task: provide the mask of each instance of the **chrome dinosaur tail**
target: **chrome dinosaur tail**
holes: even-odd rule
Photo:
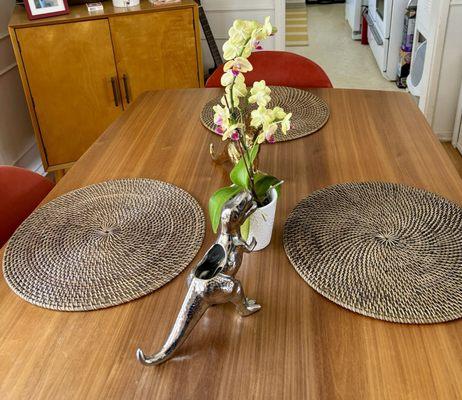
[[[151,356],[146,356],[141,349],[137,349],[136,355],[138,360],[143,364],[148,366],[163,363],[172,357],[176,351],[186,339],[192,330],[209,306],[197,292],[197,284],[190,284],[190,286],[175,323],[165,343],[159,352]]]

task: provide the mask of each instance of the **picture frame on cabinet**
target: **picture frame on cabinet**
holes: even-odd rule
[[[24,3],[28,17],[31,20],[50,17],[70,13],[69,8],[67,0],[24,0]]]

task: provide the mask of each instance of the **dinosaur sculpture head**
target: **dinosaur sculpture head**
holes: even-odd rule
[[[240,227],[245,221],[257,208],[257,204],[254,200],[250,192],[244,190],[226,202],[222,208],[221,219],[221,227],[222,233],[233,234],[240,232]]]

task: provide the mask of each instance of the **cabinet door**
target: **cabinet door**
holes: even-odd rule
[[[111,76],[115,85],[118,84],[108,20],[97,20],[17,29],[17,35],[39,126],[48,165],[53,166],[76,161],[122,111],[121,103],[116,107],[111,81]]]
[[[144,91],[169,88],[191,88],[200,86],[198,60],[192,7],[186,9],[111,17],[110,22],[116,60],[121,86],[124,90],[123,99],[127,101],[125,89],[128,89],[129,99],[132,100]]]

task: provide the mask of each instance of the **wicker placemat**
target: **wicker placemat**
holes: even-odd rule
[[[193,197],[183,190],[168,183],[146,179],[124,179],[104,182],[79,189],[59,197],[36,210],[19,228],[8,243],[4,256],[4,277],[14,292],[24,299],[39,306],[56,310],[77,311],[98,309],[116,305],[141,297],[159,288],[177,276],[193,259],[201,246],[205,231],[204,218],[201,208]]]
[[[324,100],[308,91],[287,87],[277,87],[271,86],[271,92],[272,101],[269,103],[268,108],[272,108],[276,106],[282,107],[285,111],[292,113],[291,128],[284,136],[279,128],[275,135],[276,142],[292,140],[306,136],[319,130],[326,124],[329,118],[329,108]],[[220,104],[221,96],[209,102],[204,107],[200,116],[202,124],[211,131],[215,132],[216,126],[213,121],[214,113],[213,108],[216,104]],[[244,112],[247,114],[258,107],[252,105]]]
[[[439,196],[419,189],[397,184],[372,182],[335,185],[318,191],[301,201],[291,213],[285,225],[284,236],[284,245],[287,255],[300,276],[314,289],[332,301],[355,312],[383,320],[405,323],[433,323],[453,320],[462,317],[462,209],[457,205]]]

